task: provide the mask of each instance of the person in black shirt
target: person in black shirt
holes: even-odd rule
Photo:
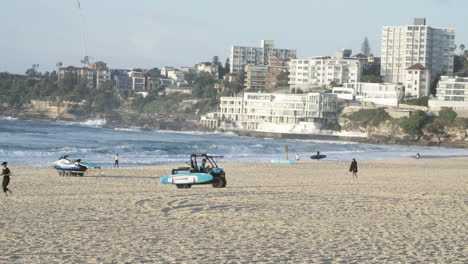
[[[358,178],[357,174],[358,170],[357,162],[353,157],[353,162],[352,160],[349,170],[351,173],[352,171],[353,181],[356,177],[356,181]]]
[[[3,167],[1,176],[3,176],[3,180],[2,185],[3,190],[6,196],[8,196],[8,191],[11,195],[12,193],[12,191],[7,188],[8,185],[10,181],[10,177],[11,173],[9,168],[7,167],[7,163],[6,161],[2,163],[2,165]]]

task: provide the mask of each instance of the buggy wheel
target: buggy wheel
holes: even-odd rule
[[[226,179],[222,177],[214,177],[212,182],[212,186],[215,188],[224,188],[227,184]]]

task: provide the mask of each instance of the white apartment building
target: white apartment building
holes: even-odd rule
[[[405,80],[405,69],[413,65],[418,63],[422,65],[430,71],[432,78],[438,75],[453,75],[453,65],[455,45],[454,46],[455,36],[455,29],[445,28],[434,28],[427,26],[425,18],[415,18],[413,25],[399,26],[384,26],[382,32],[381,55],[381,72],[384,82],[393,83],[403,83]]]
[[[429,100],[429,107],[434,110],[439,109],[445,107],[451,107],[454,109],[468,109],[468,77],[460,77],[442,76],[438,84],[436,95],[436,98],[433,100]]]
[[[230,72],[233,73],[243,71],[246,65],[250,64],[257,65],[268,65],[268,61],[269,57],[276,57],[283,60],[286,59],[296,59],[296,49],[279,49],[275,48],[274,40],[261,40],[261,47],[231,46],[230,55]]]
[[[131,79],[131,89],[136,92],[140,92],[144,90],[145,90],[145,78],[142,72],[133,70],[129,72],[128,73],[128,74]]]
[[[290,70],[289,79],[290,89],[301,90],[305,92],[309,91],[315,88],[333,87],[335,85],[340,85],[347,83],[358,82],[360,79],[365,61],[359,58],[338,56],[326,56],[324,57],[315,57],[307,59],[294,59],[290,61]]]
[[[414,65],[405,69],[404,81],[405,91],[405,97],[414,97],[418,98],[424,96],[429,96],[431,79],[430,75],[430,71],[421,64],[418,63]]]
[[[370,102],[380,105],[384,105],[397,106],[399,100],[402,96],[404,86],[400,84],[382,83],[372,83],[359,82],[355,83],[346,83],[343,87],[339,87],[333,88],[333,94],[337,94],[338,97],[344,99],[349,99],[351,93],[352,93],[355,101]]]
[[[270,125],[288,125],[292,126],[302,123],[307,123],[315,128],[328,119],[336,119],[338,110],[338,99],[336,95],[323,93],[293,94],[275,94],[253,93],[245,93],[240,97],[220,97],[220,108],[218,112],[212,114],[212,118],[204,117],[202,121],[204,125],[221,127],[227,123],[234,127],[250,130],[255,130],[267,127]]]

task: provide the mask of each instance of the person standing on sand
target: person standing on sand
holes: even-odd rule
[[[357,162],[353,157],[353,159],[350,166],[349,171],[350,172],[352,172],[353,180],[356,178],[357,181],[358,177],[357,175],[358,169]]]
[[[296,153],[296,162],[299,162],[300,158],[299,153]]]
[[[119,156],[117,153],[114,158],[114,169],[115,167],[119,168]]]
[[[6,196],[8,196],[8,191],[11,195],[12,193],[12,191],[7,188],[8,185],[10,181],[11,172],[9,168],[7,167],[7,163],[5,160],[2,164],[3,167],[1,176],[3,176],[3,180],[2,185],[3,190]]]

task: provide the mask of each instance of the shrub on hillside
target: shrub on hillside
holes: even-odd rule
[[[457,113],[451,108],[445,108],[439,111],[439,118],[444,119],[451,120],[451,121],[455,119],[457,117]]]
[[[409,117],[405,117],[398,119],[398,123],[399,125],[406,133],[410,135],[419,137],[423,134],[422,129],[425,125],[430,123],[433,119],[433,117],[427,116],[425,112],[420,110],[417,111],[417,112],[413,114]]]
[[[377,126],[381,123],[392,118],[390,116],[383,108],[378,108],[376,109],[362,109],[356,112],[346,115],[346,116],[349,120],[359,122],[365,124],[363,125]]]

